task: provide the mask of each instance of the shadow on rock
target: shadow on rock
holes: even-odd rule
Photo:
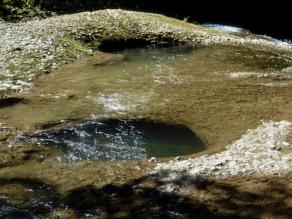
[[[25,103],[28,101],[23,98],[19,97],[8,97],[6,98],[0,99],[0,108],[8,107],[21,103]]]
[[[171,218],[267,218],[291,218],[292,214],[292,207],[291,200],[292,194],[291,189],[291,175],[276,177],[240,177],[222,180],[210,180],[199,177],[195,177],[191,176],[186,173],[170,173],[175,174],[182,174],[174,179],[166,179],[167,172],[160,172],[159,175],[152,175],[140,178],[121,185],[108,184],[100,188],[90,185],[81,186],[70,191],[61,199],[55,187],[48,185],[36,180],[15,178],[16,179],[0,179],[0,218],[10,219],[17,218],[40,218],[62,212],[70,211],[75,218]]]
[[[280,181],[285,182],[285,177],[281,178],[270,177],[264,178],[236,178],[229,181],[215,181],[209,180],[199,177],[192,177],[188,175],[182,175],[178,178],[169,182],[161,181],[161,177],[152,174],[152,176],[141,178],[126,184],[120,185],[114,185],[110,184],[98,189],[90,185],[74,189],[68,193],[64,201],[66,205],[77,212],[82,215],[89,214],[96,215],[100,218],[202,218],[257,218],[261,217],[284,218],[291,218],[292,214],[291,204],[287,204],[292,195],[288,185]],[[256,188],[261,186],[261,190]]]
[[[230,178],[219,180],[209,180],[205,178],[191,176],[184,172],[168,171],[161,171],[156,179],[159,182],[163,184],[166,189],[170,190],[171,187],[165,187],[166,184],[171,185],[173,190],[186,195],[189,197],[195,197],[199,203],[206,203],[209,209],[213,209],[216,215],[221,217],[240,218],[292,218],[292,189],[291,191],[292,180],[291,175],[289,175],[278,177],[277,176],[239,177]],[[172,175],[172,176],[177,176],[173,179],[166,178]]]
[[[250,178],[238,178],[231,182],[218,182],[206,188],[206,192],[217,197],[212,200],[214,206],[226,212],[230,215],[241,215],[245,217],[264,218],[292,218],[292,204],[291,179],[284,177],[279,178],[277,177],[270,177],[254,178]]]
[[[39,181],[31,179],[14,178],[12,179],[0,179],[0,218],[7,219],[16,219],[27,218],[25,219],[34,218],[34,219],[39,218],[38,215],[42,215],[48,213],[58,206],[60,202],[60,196],[54,187],[43,183]]]
[[[65,200],[66,205],[73,209],[81,214],[87,214],[98,215],[104,218],[184,218],[225,218],[214,214],[209,210],[207,206],[194,199],[189,198],[175,193],[164,192],[158,189],[163,183],[156,180],[152,177],[145,177],[123,185],[107,185],[99,189],[92,186],[84,186],[70,191]]]

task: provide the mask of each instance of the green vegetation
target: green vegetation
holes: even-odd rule
[[[161,15],[157,14],[122,10],[109,9],[104,10],[59,16],[55,16],[47,19],[24,22],[13,24],[2,22],[3,29],[3,33],[0,37],[2,43],[1,48],[2,53],[0,58],[2,75],[6,75],[8,78],[2,78],[3,83],[2,90],[23,90],[23,87],[30,87],[37,76],[45,72],[49,72],[61,65],[92,54],[95,50],[99,48],[100,43],[109,42],[120,42],[125,44],[133,42],[145,42],[145,44],[185,44],[192,46],[229,45],[252,48],[258,50],[262,49],[276,51],[280,53],[291,54],[291,46],[284,44],[278,44],[273,41],[239,36],[222,32]]]
[[[50,14],[49,11],[60,12],[58,13],[71,12],[76,12],[81,11],[102,9],[112,7],[119,7],[123,5],[135,5],[135,2],[124,0],[115,1],[101,0],[79,0],[75,1],[65,0],[0,0],[0,17],[6,20],[10,20],[15,21],[35,17],[44,17]]]
[[[60,39],[60,42],[65,48],[64,52],[60,55],[60,62],[65,61],[65,62],[70,61],[76,60],[77,59],[81,56],[85,55],[89,55],[93,54],[93,53],[92,49],[87,46],[87,45],[80,42],[76,40],[66,37]]]
[[[18,20],[24,18],[29,18],[37,16],[41,16],[41,17],[45,16],[45,12],[41,10],[41,0],[1,0],[0,5],[0,17],[10,20]]]

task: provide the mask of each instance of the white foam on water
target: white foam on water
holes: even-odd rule
[[[203,24],[202,26],[213,29],[225,32],[226,33],[249,33],[249,31],[243,28],[232,26],[225,25],[219,24],[212,24],[206,23],[208,24]]]
[[[152,76],[155,83],[160,84],[179,84],[183,83],[183,80],[177,75],[170,72],[170,73],[163,75],[154,75]]]
[[[109,96],[104,95],[98,96],[100,97],[95,98],[96,102],[97,102],[102,105],[108,111],[124,111],[128,108],[122,102],[123,98],[124,99],[122,95],[118,94],[114,94]]]
[[[202,24],[202,26],[212,29],[224,32],[225,33],[244,33],[253,35],[253,37],[259,36],[258,37],[259,39],[257,40],[263,40],[263,39],[274,43],[279,46],[284,47],[289,47],[292,45],[291,40],[287,39],[283,40],[281,40],[265,35],[259,35],[253,34],[248,30],[247,29],[234,26],[225,25],[221,24],[215,24],[205,23],[207,24]]]
[[[155,94],[154,92],[148,91],[147,92],[137,93],[131,93],[125,92],[121,93],[105,94],[101,94],[96,97],[89,97],[87,98],[92,98],[97,104],[102,106],[105,110],[109,112],[122,113],[135,111],[140,107],[144,109],[144,110],[147,109],[147,105],[150,100],[152,99]]]
[[[282,69],[282,72],[287,73],[292,73],[292,66]]]
[[[232,72],[227,74],[232,78],[245,78],[253,76],[257,76],[262,75],[262,73],[256,72]]]

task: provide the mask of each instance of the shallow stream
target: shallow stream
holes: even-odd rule
[[[23,173],[39,168],[35,173],[49,178],[61,184],[63,188],[74,188],[78,183],[96,179],[96,183],[117,177],[124,178],[112,172],[122,172],[126,175],[131,173],[112,166],[112,160],[142,160],[152,157],[196,156],[196,152],[211,153],[222,150],[230,143],[238,138],[248,129],[257,127],[264,120],[292,120],[292,57],[285,54],[279,54],[269,51],[235,47],[216,46],[205,48],[180,47],[132,49],[117,53],[96,52],[94,56],[66,65],[54,72],[40,77],[30,92],[25,94],[17,94],[0,108],[0,120],[8,137],[3,137],[0,148],[0,166],[13,166],[24,163]],[[10,209],[23,210],[32,210],[19,202],[13,205],[15,197],[8,197],[9,182],[4,181],[5,188],[0,189],[0,202],[6,203],[5,209],[0,208],[0,217]],[[83,160],[90,162],[72,167],[66,166],[55,172],[59,167],[53,166],[52,162],[67,164],[73,162],[77,163]],[[27,183],[11,181],[19,187],[29,187]],[[102,163],[95,163],[89,168],[91,160],[98,160]],[[44,193],[50,200],[54,193]],[[34,194],[28,197],[32,203],[35,199]],[[65,178],[58,174],[59,170],[66,174]],[[30,161],[36,161],[40,166],[33,162],[30,167]],[[39,187],[35,186],[34,191],[38,192]],[[51,205],[44,210],[49,211]],[[129,164],[129,169],[135,167]],[[48,202],[45,198],[44,205]]]
[[[142,119],[160,123],[182,125],[188,128],[205,143],[205,147],[211,149],[222,148],[240,136],[244,131],[257,125],[261,120],[280,119],[287,119],[291,118],[292,73],[291,75],[292,58],[288,56],[265,51],[256,51],[247,48],[227,47],[192,48],[180,46],[178,47],[133,49],[118,53],[106,53],[98,52],[92,57],[67,65],[55,72],[41,77],[31,92],[19,98],[15,104],[10,104],[0,108],[0,116],[1,122],[14,127],[21,133],[31,133],[37,130],[43,132],[49,127],[62,123],[70,122],[74,125],[81,124],[88,120],[119,119]],[[168,151],[170,156],[174,155],[171,150],[177,150],[174,148]],[[155,151],[159,154],[159,148]],[[194,152],[199,150],[189,150]]]

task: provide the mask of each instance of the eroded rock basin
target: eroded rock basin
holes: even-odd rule
[[[153,48],[128,50],[122,53],[112,54],[98,52],[95,56],[67,65],[55,72],[40,78],[30,93],[17,98],[16,104],[3,105],[0,109],[0,118],[2,123],[15,128],[21,132],[33,132],[38,129],[46,128],[44,124],[61,121],[84,121],[90,119],[110,118],[123,119],[143,119],[160,122],[184,125],[189,128],[200,137],[208,149],[222,149],[228,144],[240,137],[247,129],[257,127],[261,120],[291,120],[291,73],[286,71],[292,64],[292,60],[290,56],[266,50],[259,50],[237,47],[230,47],[215,46],[213,47],[192,49],[188,47]]]
[[[136,120],[115,120],[95,120],[80,124],[71,128],[48,132],[40,133],[28,136],[18,136],[18,140],[33,142],[53,148],[60,151],[60,155],[57,155],[57,160],[64,162],[73,162],[81,160],[134,160],[141,160],[154,157],[172,157],[191,154],[202,151],[205,148],[203,142],[189,129],[183,126],[179,126],[156,123],[150,121]]]
[[[289,69],[292,64],[291,56],[266,50],[259,50],[237,47],[214,46],[214,47],[192,49],[188,47],[152,48],[136,49],[112,54],[97,52],[95,56],[64,66],[55,72],[40,77],[35,86],[29,93],[17,96],[16,101],[2,106],[0,110],[0,119],[5,131],[1,147],[1,165],[0,178],[31,178],[32,174],[41,181],[56,187],[69,209],[63,206],[54,207],[54,214],[69,214],[69,218],[77,212],[84,214],[88,213],[106,218],[108,213],[113,213],[112,218],[121,218],[134,210],[126,207],[123,194],[134,195],[132,206],[143,206],[151,217],[156,217],[163,210],[147,209],[147,200],[167,210],[164,216],[169,218],[174,214],[188,217],[192,212],[181,213],[179,209],[181,205],[186,210],[191,202],[184,197],[176,196],[173,208],[178,211],[171,212],[168,193],[163,195],[160,203],[155,202],[160,195],[156,189],[164,183],[154,178],[146,179],[142,177],[153,170],[154,165],[144,158],[153,156],[161,157],[185,155],[198,156],[191,153],[207,150],[199,155],[221,151],[249,129],[255,128],[265,120],[292,120],[292,81]],[[85,135],[91,135],[99,121],[104,121],[109,118],[113,121],[110,126],[112,131],[103,131],[99,138],[109,135],[114,139],[118,136],[119,150],[130,142],[139,142],[143,136],[139,134],[141,130],[141,121],[153,121],[151,128],[142,129],[142,133],[153,132],[148,140],[156,151],[152,154],[136,152],[129,157],[122,155],[111,162],[95,157],[89,157],[95,138],[82,139],[75,131],[81,132]],[[166,124],[172,126],[180,125],[187,128],[189,135],[177,136],[177,131],[165,133],[167,141],[161,142],[161,137],[155,140],[156,134],[166,129]],[[86,147],[79,147],[77,158],[64,156],[63,152],[68,150],[68,144],[75,143],[76,137],[79,146],[84,143]],[[28,144],[14,141],[16,135],[37,137],[42,144]],[[121,210],[109,209],[102,205],[107,199],[114,205],[121,206]],[[199,140],[200,150],[195,149],[194,132]],[[87,201],[76,204],[81,197],[89,197],[94,202]],[[172,146],[172,153],[164,154],[165,146]],[[121,184],[121,187],[107,187],[108,184]],[[176,147],[185,145],[185,149],[177,151]],[[177,138],[184,139],[185,143],[175,142]],[[145,159],[137,161],[120,161],[131,159]],[[142,184],[143,189],[136,189],[137,184]],[[55,157],[61,158],[61,162],[54,162]],[[110,199],[106,198],[108,194],[114,194]],[[116,135],[118,129],[122,135]],[[95,199],[96,195],[100,195],[100,199]],[[106,123],[105,130],[111,123]],[[55,146],[50,145],[53,139]],[[93,155],[98,151],[96,146]],[[47,210],[40,214],[48,214]],[[160,124],[157,128],[153,124]],[[228,215],[228,209],[224,212]]]

